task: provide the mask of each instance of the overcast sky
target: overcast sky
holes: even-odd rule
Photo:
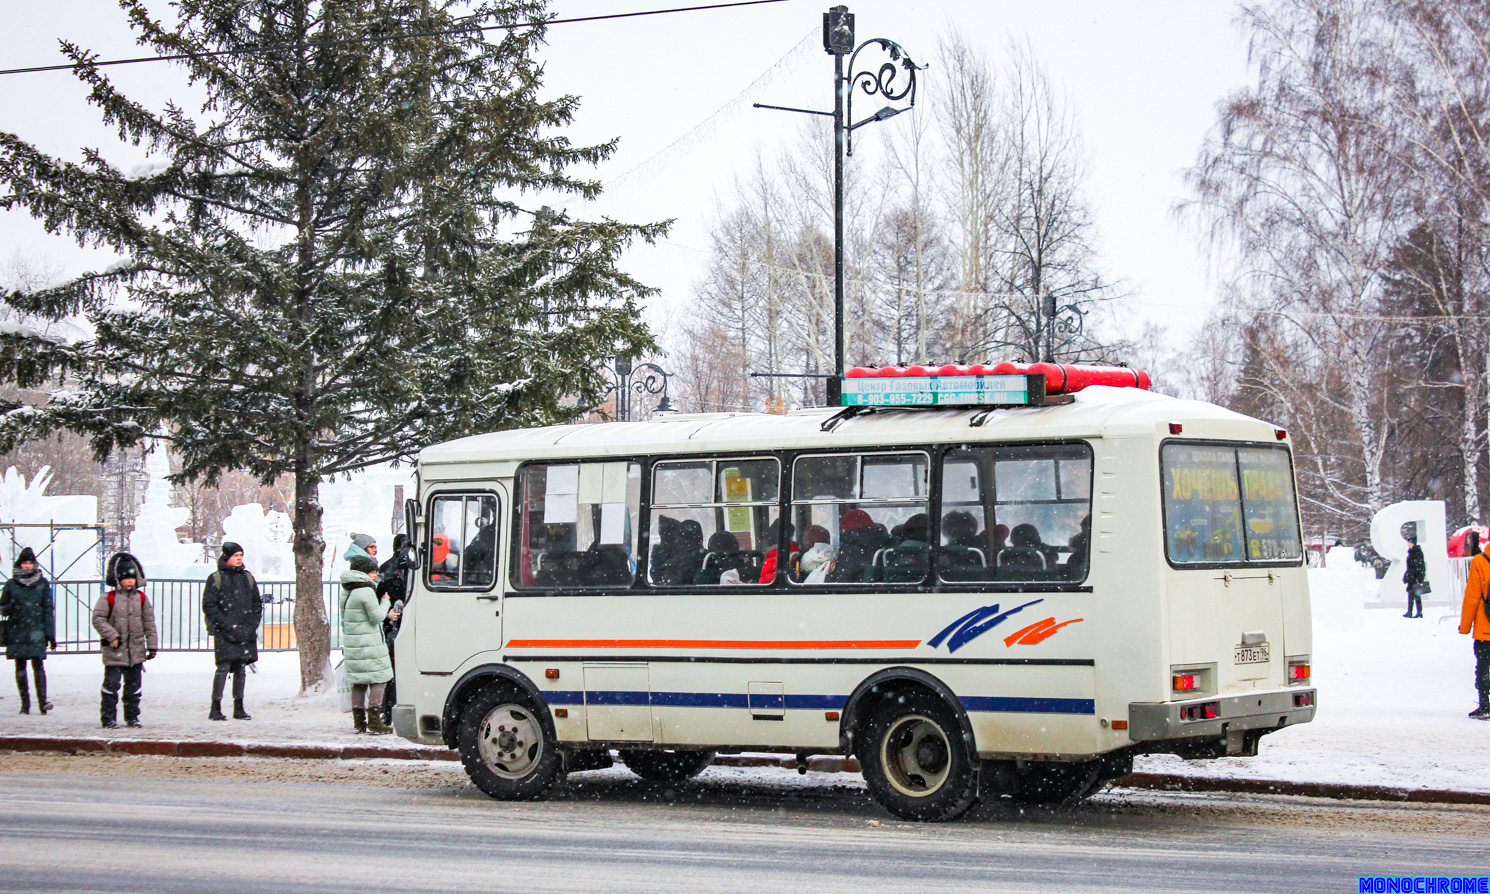
[[[1246,83],[1245,44],[1232,24],[1236,4],[1219,0],[1145,0],[1141,3],[1092,0],[933,0],[920,2],[860,0],[848,4],[857,19],[857,36],[893,38],[930,69],[922,75],[924,92],[937,90],[936,37],[955,28],[996,59],[1011,34],[1028,41],[1075,105],[1084,127],[1103,268],[1137,287],[1132,313],[1173,326],[1179,337],[1201,321],[1215,294],[1194,237],[1174,222],[1170,209],[1183,190],[1178,172],[1192,161],[1214,118],[1216,101]],[[796,139],[799,115],[750,109],[750,101],[829,108],[832,64],[817,36],[828,0],[792,0],[774,5],[552,27],[544,55],[550,89],[579,95],[584,100],[571,136],[582,142],[620,137],[620,152],[596,174],[613,185],[593,211],[634,221],[676,218],[675,230],[664,245],[632,252],[625,263],[645,281],[664,290],[652,317],[660,325],[685,309],[707,259],[708,226],[733,177],[746,171],[759,151],[771,156]],[[109,0],[1,0],[0,68],[59,62],[57,38],[67,38],[108,58],[141,54],[121,14]],[[119,149],[70,73],[61,72],[0,77],[0,129],[18,134],[49,151],[77,159],[80,146],[98,146],[123,165],[141,161],[139,149]],[[65,275],[108,264],[110,259],[46,234],[28,215],[0,211],[0,262],[17,253],[53,264]],[[180,93],[181,71],[166,63],[117,67],[110,75],[135,98],[156,105]],[[560,17],[684,5],[670,0],[552,0],[551,9]],[[723,114],[713,115],[769,71],[769,83]],[[903,126],[904,116],[857,132],[869,143],[879,138],[869,132]],[[790,52],[811,34],[806,51]]]

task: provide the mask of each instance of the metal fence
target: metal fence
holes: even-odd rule
[[[208,636],[201,605],[205,580],[152,579],[143,587],[155,613],[160,651],[211,651],[214,641]],[[92,625],[92,609],[106,589],[99,581],[52,581],[56,611],[58,652],[87,653],[100,651],[100,640]],[[294,599],[294,581],[258,581],[261,594],[268,599],[259,632],[259,650],[264,651],[287,651],[296,649],[293,621]],[[329,620],[331,649],[339,649],[341,640],[340,603],[341,586],[337,581],[323,582],[322,597]]]

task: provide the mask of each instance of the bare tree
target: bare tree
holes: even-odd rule
[[[1231,283],[1257,307],[1276,313],[1294,337],[1287,340],[1295,364],[1318,364],[1315,378],[1339,382],[1339,392],[1319,388],[1311,396],[1326,398],[1350,420],[1351,432],[1327,453],[1349,453],[1358,459],[1359,496],[1345,498],[1356,510],[1374,512],[1388,501],[1384,464],[1394,409],[1383,390],[1381,373],[1391,332],[1380,315],[1385,257],[1404,231],[1403,169],[1375,122],[1384,120],[1393,100],[1388,64],[1394,52],[1391,30],[1383,27],[1382,0],[1280,0],[1269,5],[1246,5],[1240,19],[1251,38],[1249,57],[1258,71],[1258,83],[1224,100],[1219,122],[1187,177],[1194,197],[1182,207],[1202,221],[1213,247],[1222,253],[1233,252],[1238,264]]]

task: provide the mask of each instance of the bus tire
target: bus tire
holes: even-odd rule
[[[703,772],[713,761],[716,753],[709,751],[620,750],[619,755],[623,763],[641,778],[654,782],[676,782],[691,778]]]
[[[465,769],[474,784],[487,795],[497,800],[534,800],[544,797],[563,776],[563,757],[546,727],[543,717],[519,687],[501,683],[481,688],[470,699],[462,713],[457,735],[458,750]]]
[[[1020,769],[1012,795],[1014,800],[1029,804],[1057,806],[1074,804],[1094,793],[1103,783],[1100,760],[1072,763],[1050,762],[1030,762]]]
[[[977,765],[967,746],[957,715],[944,700],[922,689],[908,689],[873,706],[865,720],[858,750],[862,771],[872,797],[889,812],[900,818],[917,821],[945,821],[957,818],[977,801]]]

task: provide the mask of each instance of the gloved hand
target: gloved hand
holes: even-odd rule
[[[55,639],[52,639],[47,642],[49,647],[52,651],[56,651],[58,647]]]
[[[157,650],[153,649],[149,649],[147,653],[147,660],[154,659],[157,655]]]

